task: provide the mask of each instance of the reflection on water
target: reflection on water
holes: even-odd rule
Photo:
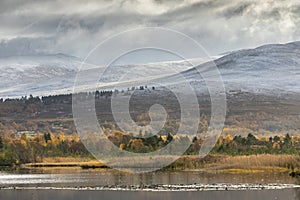
[[[300,198],[300,189],[296,190],[296,199],[299,200]],[[298,178],[296,184],[300,185],[300,178]]]
[[[161,171],[139,174],[131,174],[108,169],[90,170],[82,170],[76,169],[65,171],[55,170],[51,169],[51,171],[44,169],[45,170],[29,171],[22,171],[5,173],[5,172],[0,173],[0,186],[57,186],[64,187],[71,186],[69,187],[78,186],[96,186],[119,185],[146,185],[169,184],[203,184],[226,183],[238,184],[239,183],[252,183],[256,184],[275,183],[299,184],[299,180],[295,178],[289,177],[286,173],[252,174],[236,174],[214,173],[203,173],[195,171],[182,171],[178,172],[174,171]]]
[[[226,183],[234,184],[243,183],[263,184],[272,183],[300,184],[300,179],[292,178],[285,173],[281,174],[229,174],[207,173],[202,173],[194,171],[185,171],[179,172],[161,171],[142,174],[130,174],[108,169],[90,170],[83,170],[75,169],[66,171],[62,171],[53,169],[49,170],[43,169],[44,170],[30,171],[0,172],[0,186],[4,187],[15,186],[23,187],[27,188],[31,187],[31,189],[16,190],[14,189],[2,189],[0,192],[0,199],[21,199],[25,200],[28,199],[32,200],[37,199],[68,199],[76,200],[85,199],[128,199],[132,200],[137,199],[163,199],[167,200],[196,199],[216,199],[229,200],[242,199],[255,200],[262,199],[267,200],[271,199],[300,200],[300,189],[259,190],[229,191],[176,191],[161,191],[157,192],[141,191],[101,191],[66,189],[55,190],[55,189],[47,190],[42,188],[49,187],[87,187],[85,186],[97,187],[115,185],[151,185],[164,184],[168,185],[179,184],[203,184]]]
[[[75,182],[79,183],[85,181],[78,177],[70,175],[50,174],[0,174],[0,185],[7,186],[7,185],[11,186],[24,185],[35,185],[46,184],[50,184],[59,183],[57,184],[64,183]]]
[[[269,190],[249,191],[251,190],[243,191],[216,191],[194,192],[174,192],[170,191],[154,192],[145,192],[117,191],[93,191],[59,190],[4,190],[0,191],[0,199],[11,200],[15,199],[30,200],[36,200],[40,199],[47,200],[59,199],[70,200],[84,200],[88,199],[115,200],[139,200],[143,199],[168,200],[180,200],[185,199],[192,200],[196,199],[215,200],[261,200],[259,199],[268,200],[299,200],[299,196],[297,196],[298,191],[294,189],[286,189],[282,190]]]

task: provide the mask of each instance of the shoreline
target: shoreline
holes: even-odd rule
[[[229,173],[233,174],[254,173],[287,173],[287,174],[295,172],[298,174],[299,166],[300,156],[296,155],[276,155],[264,154],[262,155],[236,156],[220,155],[210,155],[204,159],[200,160],[198,156],[183,156],[170,165],[161,169],[161,170],[172,171],[197,171],[205,173]],[[22,170],[56,169],[68,169],[72,168],[85,170],[94,169],[113,169],[98,161],[94,160],[86,160],[82,162],[80,158],[71,160],[71,158],[66,158],[64,159],[59,159],[55,161],[47,159],[43,162],[39,163],[30,163],[22,164],[18,167]],[[128,161],[128,158],[121,161]]]
[[[140,191],[153,191],[157,192],[170,191],[187,191],[191,192],[196,191],[239,191],[252,190],[250,191],[259,190],[270,190],[293,189],[299,189],[300,185],[296,184],[282,184],[278,183],[268,184],[255,184],[251,183],[241,184],[217,183],[215,184],[184,184],[162,185],[119,185],[105,186],[95,187],[97,186],[89,187],[84,186],[68,187],[50,187],[30,186],[26,187],[14,186],[4,186],[0,187],[0,191],[3,190],[60,190],[83,191]]]

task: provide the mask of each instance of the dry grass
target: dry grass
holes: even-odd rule
[[[76,157],[78,158],[72,157],[48,157],[50,158],[45,158],[43,159],[43,163],[67,163],[74,162],[78,163],[83,162],[88,162],[93,160],[89,158],[84,158]]]
[[[300,158],[299,156],[291,155],[275,155],[264,154],[260,155],[256,155],[242,156],[227,157],[220,161],[219,165],[224,165],[224,166],[240,168],[246,169],[250,169],[254,167],[275,167],[288,168],[286,169],[293,168],[298,168],[300,163]]]
[[[274,172],[278,173],[285,172],[300,168],[300,156],[292,155],[272,155],[265,154],[261,155],[240,156],[218,155],[209,155],[203,159],[200,160],[198,156],[186,156],[182,157],[170,166],[168,167],[169,169],[188,170],[197,170],[207,172],[233,173],[257,173]]]
[[[197,156],[183,156],[164,169],[167,170],[197,170],[207,172],[234,173],[259,173],[274,172],[279,173],[289,171],[296,169],[300,169],[300,156],[292,155],[270,155],[264,154],[262,155],[239,156],[217,155],[209,155],[203,159],[201,159]],[[88,158],[78,158],[58,157],[56,158],[45,158],[43,163],[32,163],[24,165],[25,168],[42,167],[49,168],[53,167],[60,168],[74,167],[92,168],[101,168],[106,166],[96,160],[92,160]],[[131,168],[133,166],[148,166],[149,162],[156,160],[158,164],[161,159],[168,159],[172,160],[173,156],[165,157],[159,156],[148,159],[150,158],[142,157],[135,157],[119,159],[119,162],[124,163],[120,166]],[[125,166],[124,162],[127,163]]]
[[[93,160],[89,158],[83,158],[63,157],[56,157],[54,158],[44,158],[42,163],[30,163],[24,164],[20,167],[25,168],[80,168],[83,166],[100,167],[104,166],[103,164],[96,160]]]

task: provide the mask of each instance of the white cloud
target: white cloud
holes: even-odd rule
[[[60,52],[82,57],[95,45],[111,35],[128,29],[146,26],[159,26],[174,29],[187,34],[202,44],[211,55],[237,49],[257,46],[262,44],[294,41],[300,39],[300,32],[297,28],[300,22],[300,1],[286,1],[269,0],[265,1],[255,0],[244,1],[240,0],[176,0],[172,1],[154,0],[130,0],[116,1],[104,0],[100,1],[96,0],[82,1],[78,0],[68,1],[51,0],[41,1],[28,0],[24,1],[2,0],[0,4],[0,41],[0,56],[11,54],[50,52]]]

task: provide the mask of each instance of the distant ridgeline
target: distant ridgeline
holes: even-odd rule
[[[23,101],[28,104],[33,103],[37,103],[41,102],[45,104],[58,103],[72,103],[72,94],[60,94],[56,95],[52,95],[39,97],[39,96],[34,97],[33,95],[29,95],[29,97],[25,96],[24,96],[20,98],[0,98],[0,103],[7,102],[19,102]],[[153,86],[149,89],[147,85],[143,86],[127,88],[127,90],[122,89],[120,90],[116,89],[114,90],[98,90],[91,92],[82,92],[78,94],[82,94],[79,96],[95,96],[95,98],[97,98],[106,97],[104,98],[110,97],[113,95],[123,94],[127,95],[132,93],[133,91],[137,90],[141,90],[141,91],[145,90],[153,90],[157,89]]]

